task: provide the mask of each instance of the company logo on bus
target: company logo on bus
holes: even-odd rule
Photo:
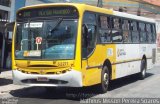
[[[127,55],[126,54],[125,50],[123,49],[118,49],[117,54],[118,57],[123,56]]]

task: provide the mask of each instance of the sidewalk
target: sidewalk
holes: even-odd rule
[[[155,60],[157,61],[155,65],[156,66],[160,66],[160,60]]]
[[[0,99],[2,94],[4,98],[5,97],[5,93],[6,94],[13,90],[24,88],[24,86],[14,85],[12,79],[12,72],[10,69],[9,71],[5,71],[0,74]]]

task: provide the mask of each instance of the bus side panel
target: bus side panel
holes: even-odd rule
[[[152,66],[152,45],[151,44],[147,44],[146,47],[146,51],[147,63],[147,69],[150,69]]]
[[[155,63],[154,62],[154,58],[157,58],[153,56],[155,55],[154,54],[156,53],[156,44],[148,44],[147,47],[147,69],[151,69],[154,65]]]
[[[89,86],[94,85],[100,83],[100,78],[101,70],[97,68],[87,69],[87,60],[83,60],[82,62],[82,66],[83,80],[83,86]]]
[[[99,44],[101,45],[97,45],[94,51],[90,57],[89,56],[88,60],[83,60],[82,63],[82,69],[84,74],[83,75],[83,80],[84,86],[88,86],[93,85],[100,83],[101,83],[101,73],[102,67],[106,59],[110,60],[111,63],[115,62],[116,56],[116,46],[113,44]],[[115,73],[116,65],[113,65],[112,68],[112,79],[115,79]]]
[[[116,53],[117,51],[116,62],[116,78],[120,78],[126,76],[140,72],[140,69],[141,57],[139,53],[140,53],[139,44],[117,44]]]

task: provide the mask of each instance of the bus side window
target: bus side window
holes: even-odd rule
[[[17,24],[17,32],[16,30],[17,33],[15,34],[19,36],[17,37],[16,35],[16,39],[14,40],[16,40],[16,44],[18,44],[18,46],[15,46],[15,50],[23,50],[25,46],[23,44],[25,43],[22,43],[26,41],[24,40],[23,42],[22,37],[24,35],[21,35],[26,33],[26,31],[22,31],[22,27],[20,26],[23,24]]]
[[[147,41],[147,36],[146,32],[145,23],[140,22],[139,25],[140,37],[140,42],[142,43],[146,43]]]
[[[83,23],[82,32],[83,33],[82,36],[82,56],[83,58],[87,58],[87,56],[91,54],[94,49],[96,45],[96,32],[97,34],[96,29],[97,31],[96,26],[96,15],[92,13],[86,12],[84,15],[83,19]]]
[[[151,30],[151,24],[146,24],[146,28],[148,40],[149,43],[152,43],[152,36],[153,34]]]
[[[102,43],[106,43],[111,42],[111,34],[110,21],[110,17],[104,16],[99,16],[99,30],[100,42]]]
[[[138,25],[137,21],[133,21],[131,22],[132,34],[132,39],[133,43],[139,43],[139,38]]]
[[[117,17],[113,17],[111,20],[112,28],[112,34],[111,32],[112,38],[112,42],[122,42],[122,37],[121,24],[121,19]]]
[[[152,26],[151,30],[152,28],[152,43],[155,43],[156,41],[156,33],[155,24],[152,24],[151,28]]]
[[[130,21],[125,19],[123,19],[122,22],[122,29],[123,37],[123,41],[126,43],[131,43],[132,41],[132,39],[130,29]]]

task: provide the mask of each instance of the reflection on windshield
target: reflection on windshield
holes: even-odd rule
[[[31,59],[35,58],[40,59],[72,59],[74,58],[75,50],[75,43],[77,31],[77,20],[65,20],[59,19],[61,20],[43,21],[34,21],[27,23],[18,23],[17,26],[17,33],[16,38],[15,51],[16,49],[15,55],[17,59]]]

